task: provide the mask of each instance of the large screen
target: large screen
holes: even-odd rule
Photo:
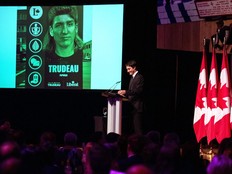
[[[114,89],[121,89],[121,84],[122,58],[124,5],[122,4],[100,4],[102,5],[47,6],[0,6],[0,15],[1,21],[4,27],[0,27],[1,38],[0,49],[0,88],[8,88],[59,89],[78,89],[103,90],[108,89],[115,83]]]

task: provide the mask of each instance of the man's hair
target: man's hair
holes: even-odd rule
[[[135,60],[132,60],[128,61],[125,65],[125,66],[129,66],[133,68],[137,67],[137,64]]]
[[[60,15],[67,14],[72,18],[74,19],[75,23],[78,23],[78,11],[76,7],[74,6],[55,6],[51,8],[48,13],[48,22],[51,27],[53,25],[53,21],[56,16]]]
[[[78,139],[76,134],[73,132],[67,132],[64,136],[64,141],[65,145],[67,145],[76,146],[77,144]]]
[[[55,6],[51,8],[48,13],[48,22],[49,26],[52,26],[54,19],[56,16],[66,14],[70,16],[70,17],[74,19],[75,24],[78,25],[78,12],[77,7],[73,6]],[[53,37],[51,37],[49,33],[49,28],[47,32],[45,35],[43,42],[43,49],[45,52],[46,57],[47,55],[54,54],[56,45],[54,40]],[[77,34],[74,41],[75,47],[74,49],[77,50],[79,50],[83,48],[83,42],[81,38],[80,38],[78,34]]]

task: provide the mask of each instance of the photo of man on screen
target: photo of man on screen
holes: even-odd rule
[[[82,60],[83,62],[83,42],[78,33],[79,29],[78,22],[78,6],[54,6],[49,9],[48,14],[48,28],[43,41],[43,46],[45,66],[45,71],[44,75],[45,81],[45,88],[59,88],[66,89],[64,88],[82,89],[83,83]]]

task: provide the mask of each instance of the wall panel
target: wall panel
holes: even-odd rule
[[[157,28],[157,48],[162,49],[176,50],[185,51],[195,51],[197,52],[202,51],[203,42],[203,38],[210,39],[213,34],[215,34],[216,30],[216,21],[196,21],[198,22],[194,22],[182,23],[172,24],[158,25]],[[232,20],[228,20],[224,21],[225,25],[230,25],[232,22]]]

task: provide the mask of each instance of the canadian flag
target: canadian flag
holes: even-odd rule
[[[230,93],[231,95],[230,86],[230,79],[228,61],[228,56],[225,48],[224,47],[223,52],[222,62],[220,76],[220,80],[218,92],[218,113],[215,117],[215,121],[214,119],[215,125],[215,132],[216,138],[219,144],[224,138],[228,138],[231,136],[230,121],[230,114],[231,108]]]
[[[196,97],[195,106],[194,116],[193,125],[194,131],[198,142],[200,142],[201,139],[206,136],[204,120],[207,109],[207,87],[207,61],[205,53],[205,49],[204,48],[203,52],[200,71],[198,82]]]
[[[207,94],[207,112],[205,118],[205,124],[207,137],[208,145],[215,137],[214,126],[214,122],[215,116],[217,113],[217,97],[218,75],[216,58],[215,53],[215,49],[213,49],[212,54],[212,59],[211,63],[210,74],[208,83]]]

